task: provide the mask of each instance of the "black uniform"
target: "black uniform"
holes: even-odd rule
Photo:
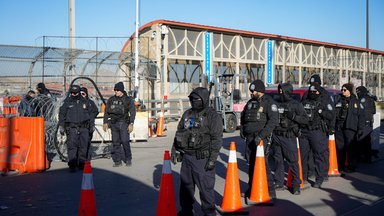
[[[363,119],[364,126],[363,129],[358,131],[358,148],[361,153],[362,158],[363,162],[367,163],[371,163],[372,150],[371,141],[371,134],[373,130],[373,117],[376,112],[375,100],[371,97],[373,96],[368,95],[368,90],[363,86],[359,86],[361,87],[356,88],[356,90],[359,100],[365,111],[363,112],[361,116]]]
[[[63,105],[60,107],[59,116],[59,124],[60,130],[66,129],[67,137],[68,160],[68,164],[71,170],[75,169],[77,165],[81,169],[83,168],[86,160],[86,156],[89,137],[89,129],[91,125],[92,118],[90,114],[90,107],[88,101],[80,96],[79,92],[80,86],[71,86],[71,92],[75,92],[78,94],[76,96],[72,95],[64,101]]]
[[[124,161],[127,165],[131,164],[132,156],[130,145],[130,136],[128,132],[128,128],[129,124],[133,124],[135,120],[136,111],[133,98],[129,97],[126,92],[122,89],[123,96],[119,97],[115,95],[108,99],[105,109],[104,119],[103,120],[104,124],[108,124],[111,129],[112,133],[112,149],[111,153],[112,159],[116,165],[120,165]],[[124,148],[122,153],[121,145]]]
[[[249,188],[245,195],[249,196],[252,186],[253,175],[256,157],[256,152],[258,144],[261,138],[264,142],[264,150],[269,193],[271,198],[276,198],[276,196],[273,178],[269,164],[268,160],[269,156],[270,140],[273,131],[278,123],[278,109],[275,101],[268,95],[263,95],[262,97],[256,98],[252,98],[248,101],[243,110],[241,114],[241,120],[242,132],[246,140],[246,158],[249,164],[249,169],[248,173],[249,179],[248,184]],[[260,80],[256,80],[255,82]]]
[[[284,158],[285,158],[291,170],[293,178],[292,180],[293,192],[295,195],[299,194],[301,181],[300,178],[300,173],[298,163],[298,153],[297,138],[300,132],[300,125],[308,125],[308,118],[305,112],[303,105],[291,97],[293,89],[292,85],[288,83],[283,83],[278,86],[279,91],[281,90],[278,108],[279,112],[279,123],[273,132],[272,143],[273,155],[276,163],[275,180],[276,188],[283,188],[285,168],[284,167]]]
[[[195,184],[200,191],[201,207],[205,215],[215,215],[215,193],[214,189],[215,179],[215,163],[222,145],[223,127],[223,122],[221,116],[209,106],[209,91],[205,88],[198,87],[192,91],[189,97],[191,102],[192,108],[184,112],[178,125],[172,149],[171,161],[176,164],[176,151],[181,152],[182,160],[180,175],[181,184],[180,185],[180,203],[182,210],[180,215],[192,215],[193,204],[194,202]]]
[[[354,171],[356,167],[357,159],[357,142],[356,144],[357,132],[364,129],[363,120],[360,114],[364,112],[364,108],[354,94],[349,97],[345,97],[341,95],[335,100],[336,114],[336,132],[335,130],[338,165],[339,171]],[[348,156],[348,169],[345,169],[346,153]]]
[[[93,138],[93,133],[95,129],[95,120],[97,116],[99,113],[98,108],[93,100],[91,100],[88,96],[88,92],[87,88],[83,87],[81,87],[80,90],[82,93],[83,95],[83,91],[86,95],[85,96],[81,95],[88,101],[90,109],[90,115],[92,119],[90,122],[90,130],[89,141],[87,151],[87,160],[91,160],[92,156],[92,152],[90,151],[92,136]]]
[[[322,97],[321,87],[317,84],[314,84],[309,87],[310,92],[307,98],[302,101],[305,111],[308,117],[309,121],[307,126],[302,127],[302,133],[299,139],[300,147],[300,151],[302,159],[303,178],[308,180],[308,166],[309,152],[312,151],[314,157],[315,175],[316,177],[314,187],[320,187],[328,173],[329,165],[328,140],[327,131],[328,133],[327,121],[331,122],[334,116],[333,106],[329,101],[329,97]],[[316,90],[319,94],[315,94]]]
[[[318,86],[320,94],[321,101],[327,101],[326,104],[331,104],[332,106],[332,120],[324,119],[326,125],[327,135],[334,135],[335,131],[335,124],[336,118],[334,103],[334,99],[324,87]],[[315,170],[314,159],[312,151],[309,152],[308,163],[308,176],[311,176],[313,173],[315,176]],[[308,99],[308,91],[306,91],[302,97],[302,101]],[[329,165],[329,160],[326,160],[326,163],[325,167],[328,173]],[[325,153],[327,155],[324,157],[329,158],[329,148],[328,147]],[[321,83],[320,81],[319,86]]]

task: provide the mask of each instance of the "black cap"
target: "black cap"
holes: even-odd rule
[[[319,75],[317,74],[313,74],[315,75],[312,75],[309,81],[309,84],[318,83],[319,85],[323,84],[321,82],[321,79]]]
[[[80,91],[80,86],[76,85],[72,85],[70,89],[70,93],[79,93]]]
[[[346,83],[342,85],[342,89],[344,87],[345,88],[349,91],[351,92],[349,93],[353,93],[353,84],[349,83]]]
[[[124,89],[124,85],[123,82],[119,82],[115,84],[114,89],[117,90],[122,91],[123,93]]]
[[[82,87],[81,86],[80,91],[85,92],[88,96],[88,91],[86,87]]]
[[[252,91],[250,92],[255,91],[263,93],[265,92],[265,86],[263,82],[264,81],[258,80],[253,81],[250,85],[249,88],[249,90]]]
[[[38,83],[36,87],[36,89],[45,89],[46,88],[44,83]]]

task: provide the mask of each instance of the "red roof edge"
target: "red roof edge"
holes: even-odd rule
[[[165,20],[154,20],[154,21],[147,23],[139,28],[139,32],[144,29],[155,24],[163,24],[172,26],[185,27],[196,29],[201,29],[214,32],[223,32],[233,34],[245,35],[249,36],[264,37],[277,40],[281,40],[292,41],[302,43],[315,44],[330,47],[335,47],[354,50],[379,54],[384,55],[384,51],[369,49],[353,46],[324,42],[313,40],[299,38],[279,35],[248,31],[225,28],[205,25],[195,24],[175,21]],[[134,32],[123,46],[122,51],[124,51],[128,45],[130,41],[134,38],[135,32]]]

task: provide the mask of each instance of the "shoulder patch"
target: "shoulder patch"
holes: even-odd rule
[[[328,104],[327,107],[328,110],[332,111],[333,109],[331,104]]]
[[[278,110],[277,105],[276,104],[272,104],[271,109],[273,112],[277,112]]]
[[[363,103],[367,100],[364,98],[362,98],[361,101]]]

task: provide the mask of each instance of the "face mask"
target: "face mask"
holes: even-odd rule
[[[317,100],[315,99],[319,98],[320,94],[313,93],[309,93],[308,96],[308,98],[312,100]]]
[[[281,101],[286,102],[284,101],[289,101],[291,99],[289,95],[284,93],[280,93],[280,97]]]
[[[203,109],[203,104],[202,100],[196,99],[192,99],[191,101],[190,99],[190,104],[191,102],[192,109],[197,110]]]
[[[364,94],[360,92],[358,93],[357,94],[358,98],[360,98],[364,97]]]

